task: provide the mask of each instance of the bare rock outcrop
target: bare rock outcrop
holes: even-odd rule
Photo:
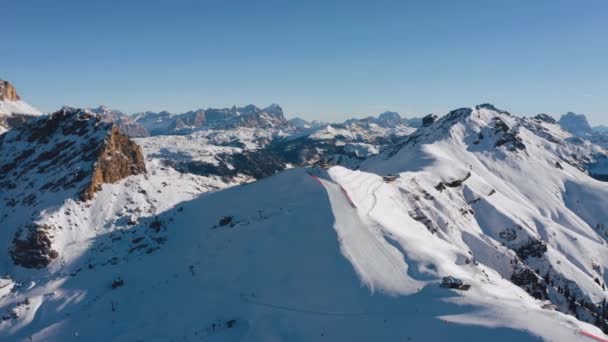
[[[4,80],[0,80],[0,101],[18,101],[21,100],[12,84],[7,81]]]
[[[128,137],[122,133],[117,126],[112,126],[112,128],[99,152],[92,175],[90,183],[83,190],[80,197],[85,200],[89,200],[93,198],[95,192],[101,189],[102,184],[109,183],[113,183],[132,175],[142,174],[146,172],[143,154],[140,147]]]
[[[114,124],[105,122],[97,115],[87,110],[66,107],[50,115],[37,118],[7,132],[0,136],[0,205],[18,212],[20,217],[29,218],[19,222],[14,222],[1,233],[8,240],[13,233],[10,254],[15,264],[30,268],[39,268],[47,266],[62,251],[55,251],[52,247],[54,235],[58,228],[41,223],[37,223],[39,212],[45,208],[61,206],[68,198],[83,201],[92,200],[103,184],[116,182],[133,175],[146,173],[142,149],[127,136]]]
[[[15,264],[27,268],[42,268],[47,266],[50,262],[58,257],[59,253],[52,248],[51,232],[53,227],[46,225],[29,224],[18,230],[13,239],[12,246],[10,252],[12,258]]]

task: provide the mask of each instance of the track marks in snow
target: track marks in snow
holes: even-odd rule
[[[384,239],[382,233],[373,225],[367,224],[361,220],[355,208],[351,205],[351,201],[344,193],[338,184],[322,179],[318,180],[327,191],[335,219],[334,228],[338,235],[342,253],[351,263],[365,285],[373,291],[381,291],[391,295],[408,294],[415,293],[423,284],[411,278],[407,275],[408,266],[405,262],[403,255],[391,244]]]

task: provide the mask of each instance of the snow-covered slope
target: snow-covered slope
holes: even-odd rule
[[[586,322],[602,325],[602,318],[594,315],[605,311],[608,253],[606,230],[608,185],[588,176],[587,166],[599,161],[607,151],[573,137],[543,116],[524,120],[487,105],[453,111],[442,119],[431,120],[408,138],[364,162],[358,172],[341,167],[289,170],[254,183],[203,194],[195,180],[222,180],[178,173],[152,156],[153,146],[145,147],[147,175],[136,175],[104,187],[88,202],[68,201],[43,211],[39,221],[64,227],[56,232],[52,246],[62,253],[46,269],[28,270],[5,263],[7,276],[0,281],[0,339],[60,341],[204,340],[213,341],[396,341],[482,341],[594,341],[589,335],[606,338],[599,329]],[[456,280],[442,282],[449,275]]]
[[[470,253],[472,259],[492,268],[503,277],[524,288],[536,298],[551,301],[560,311],[572,314],[588,322],[599,323],[597,313],[606,314],[606,307],[598,309],[606,298],[608,250],[606,243],[608,236],[608,204],[603,199],[608,197],[608,184],[593,179],[586,170],[587,166],[606,160],[606,151],[590,143],[574,138],[544,116],[528,119],[518,118],[487,104],[472,109],[466,108],[454,111],[427,127],[423,128],[392,149],[367,161],[360,167],[364,172],[356,173],[344,171],[340,175],[347,191],[367,202],[366,209],[377,213],[376,219],[382,221],[392,217],[389,213],[400,213],[402,223],[408,216],[418,221],[439,239]],[[391,185],[383,184],[380,176],[400,173],[400,178]]]
[[[364,159],[376,154],[397,141],[415,131],[413,127],[407,125],[398,113],[382,113],[378,118],[370,117],[359,119],[351,119],[339,124],[327,124],[306,129],[300,129],[298,133],[292,134],[283,139],[274,141],[271,149],[284,156],[289,163],[296,165],[312,165],[317,163],[340,165],[355,169]]]
[[[331,178],[341,178],[339,170],[318,182],[302,170],[293,170],[249,185],[207,195],[179,205],[157,217],[149,216],[130,228],[99,232],[80,246],[80,251],[47,276],[23,273],[17,278],[3,281],[15,289],[2,298],[2,308],[9,312],[6,320],[0,324],[0,334],[11,340],[73,341],[80,340],[105,341],[158,340],[261,341],[323,340],[340,341],[398,340],[438,341],[449,337],[454,340],[536,341],[538,335],[549,341],[570,341],[583,338],[580,331],[601,335],[598,330],[573,318],[545,308],[488,266],[466,262],[468,254],[431,234],[411,219],[402,222],[391,235],[368,215],[356,198],[352,204],[343,190]],[[472,287],[468,292],[439,288],[439,278],[448,273],[465,278]]]
[[[38,110],[31,106],[22,100],[16,101],[0,101],[0,115],[5,115],[9,116],[14,115],[29,115],[33,116],[43,114]]]

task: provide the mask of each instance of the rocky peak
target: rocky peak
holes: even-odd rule
[[[488,110],[502,114],[508,115],[510,116],[511,114],[507,111],[496,108],[493,104],[488,103],[484,103],[476,106],[475,109],[478,110],[478,111],[483,109]]]
[[[569,112],[560,118],[559,123],[563,128],[572,134],[578,136],[585,136],[593,133],[593,131],[587,120],[586,116],[583,114],[578,114],[571,112]]]
[[[0,205],[5,206],[5,212],[10,214],[10,210],[17,210],[23,221],[13,222],[12,226],[14,234],[12,256],[15,263],[27,267],[39,268],[48,264],[58,255],[51,250],[53,227],[36,225],[36,219],[41,208],[58,206],[68,199],[79,201],[92,199],[96,191],[100,190],[103,184],[116,182],[129,176],[146,173],[142,151],[138,146],[119,130],[116,125],[102,121],[100,117],[91,111],[66,107],[48,116],[37,118],[0,136]],[[10,230],[6,230],[1,234],[9,234]]]
[[[283,117],[284,115],[282,107],[281,107],[277,104],[271,104],[271,105],[267,107],[262,111],[277,117]]]
[[[21,100],[12,84],[7,81],[3,80],[0,80],[0,101],[12,101],[12,102]]]
[[[0,194],[12,190],[26,190],[12,187],[17,183],[22,184],[29,183],[27,188],[35,191],[40,198],[49,192],[66,191],[84,199],[92,198],[91,189],[98,190],[102,183],[110,183],[132,175],[146,172],[141,149],[118,129],[114,124],[105,122],[96,114],[86,110],[65,107],[47,117],[42,117],[25,124],[0,137]],[[26,194],[16,192],[17,199]]]
[[[547,114],[542,113],[535,116],[534,115],[534,119],[552,124],[557,124],[557,121],[551,116]]]
[[[426,127],[431,125],[437,120],[438,116],[434,114],[429,114],[424,117],[423,116],[422,123],[423,127]]]
[[[395,124],[400,124],[402,120],[401,116],[396,112],[387,111],[383,113],[382,113],[378,116],[378,120],[379,120],[388,124],[392,124],[397,125]]]
[[[253,105],[249,105],[239,109],[240,116],[235,117],[231,123],[227,126],[238,127],[261,128],[280,128],[282,127],[291,129],[292,127],[290,123],[285,119],[282,108],[275,104],[274,104],[264,109],[261,109]]]

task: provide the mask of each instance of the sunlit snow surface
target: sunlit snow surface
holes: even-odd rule
[[[538,238],[548,243],[544,257],[526,261],[543,271],[551,267],[556,274],[576,281],[584,298],[598,303],[607,293],[592,280],[601,273],[604,281],[608,260],[607,238],[595,229],[596,224],[608,221],[608,184],[599,182],[559,158],[579,151],[570,145],[556,145],[523,127],[520,132],[527,147],[525,153],[494,149],[492,139],[470,144],[494,116],[500,116],[511,126],[518,124],[509,116],[482,109],[441,130],[420,129],[421,138],[416,144],[402,144],[365,162],[359,172],[342,168],[289,170],[264,180],[219,191],[204,191],[229,186],[220,180],[180,174],[148,159],[150,175],[134,177],[104,188],[91,203],[69,202],[46,219],[62,225],[68,220],[88,219],[75,229],[58,232],[57,247],[66,253],[47,270],[35,271],[10,268],[11,278],[0,281],[0,314],[14,309],[18,317],[0,322],[0,339],[44,341],[395,341],[593,341],[579,333],[584,331],[603,337],[599,329],[554,310],[509,281],[514,252],[499,239],[504,228],[522,227],[517,239]],[[468,292],[440,288],[442,276],[456,276],[472,286]],[[132,226],[124,223],[132,214],[117,215],[130,206],[145,208]],[[436,185],[466,178],[462,185],[438,190]],[[566,140],[563,131],[546,126],[550,133]],[[382,178],[387,174],[400,174],[393,182]],[[433,225],[415,218],[423,214]],[[556,160],[562,160],[562,169],[556,168]],[[70,218],[63,213],[71,207]]]

